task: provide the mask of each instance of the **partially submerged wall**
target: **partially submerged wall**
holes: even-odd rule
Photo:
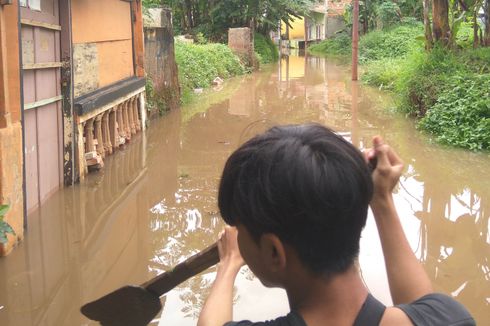
[[[180,90],[177,65],[175,59],[174,38],[172,20],[172,13],[170,9],[156,8],[148,10],[144,20],[145,65],[145,69],[153,84],[155,95],[161,98],[170,109],[177,108],[180,102]]]
[[[18,34],[18,13],[17,0],[10,5],[0,5],[0,204],[7,204],[11,206],[4,220],[11,225],[17,235],[8,234],[8,244],[0,244],[0,257],[8,254],[19,240],[23,238],[24,221],[23,192],[23,173],[21,112],[19,47]]]
[[[228,46],[235,54],[239,56],[243,63],[244,63],[248,66],[253,67],[257,64],[254,59],[254,49],[253,40],[251,37],[251,33],[250,28],[230,28],[228,34]]]
[[[134,75],[132,38],[130,2],[118,0],[78,0],[72,2],[72,20],[74,75],[74,97],[76,98],[102,87],[109,85]]]

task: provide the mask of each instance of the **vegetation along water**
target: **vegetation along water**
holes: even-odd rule
[[[370,8],[363,7],[361,11],[361,20],[364,27],[359,46],[359,60],[363,67],[362,80],[366,83],[394,93],[397,99],[397,108],[411,116],[416,117],[418,128],[431,134],[437,142],[474,150],[488,150],[490,146],[490,53],[488,33],[482,36],[481,29],[488,28],[488,18],[485,27],[476,21],[483,3],[477,1],[472,4],[471,10],[455,5],[449,11],[450,25],[444,27],[447,38],[431,32],[431,25],[424,24],[421,3],[414,3],[414,7],[405,7],[409,2],[399,5],[395,3],[373,1]],[[348,56],[351,51],[351,43],[349,33],[342,33],[309,48],[310,53],[339,56]],[[435,11],[433,17],[433,30],[438,28]],[[418,13],[415,18],[404,15]],[[351,17],[347,11],[347,20]]]

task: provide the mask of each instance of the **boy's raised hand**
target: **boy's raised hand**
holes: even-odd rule
[[[404,165],[402,161],[390,146],[384,143],[382,138],[376,135],[373,139],[373,148],[366,152],[366,157],[368,160],[377,159],[376,167],[373,172],[374,191],[373,200],[383,199],[390,196],[402,173]]]
[[[218,241],[218,245],[220,260],[220,265],[227,264],[238,268],[244,265],[245,263],[240,253],[237,240],[238,232],[236,227],[226,226],[224,230],[220,233],[220,237]]]

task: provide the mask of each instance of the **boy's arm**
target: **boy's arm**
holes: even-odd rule
[[[368,153],[368,158],[377,157],[377,166],[373,173],[374,189],[374,194],[370,205],[372,209],[377,226],[383,250],[391,295],[394,304],[409,303],[433,291],[430,279],[420,263],[415,256],[407,240],[398,216],[392,195],[392,191],[398,181],[403,169],[403,163],[393,150],[387,145],[383,143],[381,137],[375,137],[373,141],[374,149]]]
[[[232,320],[233,298],[233,288],[235,279],[240,269],[245,264],[240,254],[237,242],[237,233],[236,228],[226,227],[223,234],[218,242],[218,246],[220,254],[220,263],[218,264],[217,275],[212,287],[209,295],[200,314],[197,325],[200,326],[220,326]]]

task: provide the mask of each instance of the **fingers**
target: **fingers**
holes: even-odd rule
[[[369,152],[368,151],[368,155],[374,156],[378,159],[377,166],[381,169],[385,169],[393,167],[396,167],[396,170],[400,169],[399,166],[403,167],[403,163],[402,161],[389,145],[385,144],[381,136],[374,136],[373,139],[373,145],[374,149],[373,153]],[[368,160],[372,158],[368,156]]]

